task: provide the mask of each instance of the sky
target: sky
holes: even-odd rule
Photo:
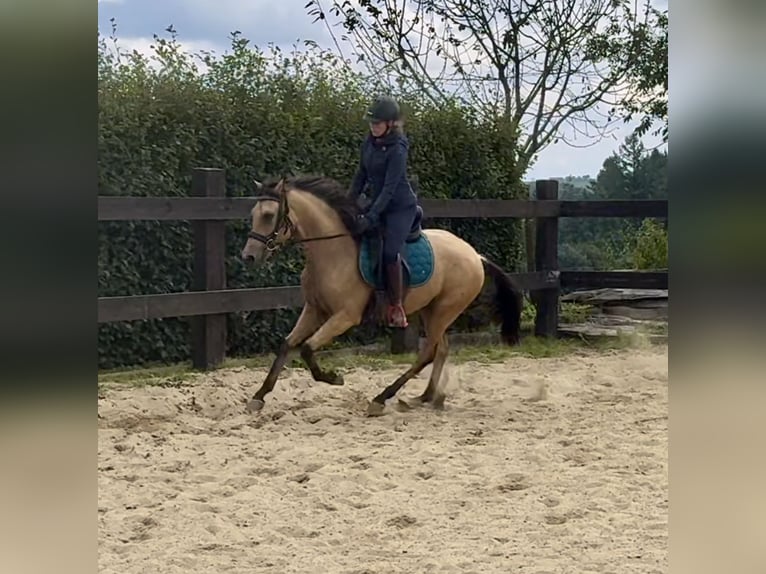
[[[229,44],[228,36],[236,29],[256,46],[265,47],[271,43],[287,49],[311,39],[324,48],[333,48],[332,38],[324,25],[313,22],[305,7],[306,0],[98,0],[98,17],[99,33],[109,36],[112,28],[111,18],[115,19],[119,44],[125,48],[149,53],[153,35],[165,36],[168,25],[173,25],[182,44],[190,51],[211,50],[218,54],[225,53]],[[621,124],[610,137],[604,138],[589,146],[575,148],[563,143],[550,145],[541,152],[537,161],[526,174],[527,180],[555,177],[597,175],[604,160],[616,151],[635,124]],[[648,135],[643,139],[648,149],[661,143],[656,137]],[[657,5],[667,5],[667,0],[655,0]],[[326,10],[332,0],[324,0],[323,5]]]

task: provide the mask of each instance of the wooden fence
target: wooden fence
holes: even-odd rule
[[[169,294],[98,297],[98,323],[192,316],[192,362],[196,369],[213,369],[224,359],[226,344],[226,313],[297,307],[304,304],[299,286],[249,289],[227,289],[225,282],[225,221],[247,218],[254,202],[251,198],[225,198],[225,177],[222,169],[198,168],[193,171],[191,197],[134,197],[98,196],[98,221],[158,220],[188,220],[193,222],[194,248],[194,264],[193,291]],[[584,288],[615,287],[667,289],[668,272],[612,271],[560,271],[558,264],[558,218],[563,217],[667,217],[667,200],[606,200],[570,201],[558,199],[558,181],[539,179],[536,183],[536,200],[464,200],[421,199],[426,218],[535,218],[535,272],[510,273],[523,290],[532,292],[536,305],[535,335],[555,338],[557,334],[559,293],[562,288]],[[397,352],[405,349],[413,338],[398,332],[391,344]]]

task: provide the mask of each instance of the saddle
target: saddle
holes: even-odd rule
[[[362,238],[362,242],[360,250],[359,268],[365,282],[374,287],[374,292],[368,304],[364,321],[375,320],[375,322],[385,320],[385,312],[387,297],[387,291],[385,267],[383,263],[383,231],[379,229],[377,233],[369,234]],[[422,228],[423,212],[421,207],[417,206],[414,220],[409,233],[405,240],[405,244],[400,262],[403,271],[404,297],[411,288],[425,284],[432,277],[434,261],[432,249],[429,241]]]
[[[375,271],[378,284],[382,286],[385,284],[385,270],[383,262],[383,231],[376,233],[371,242],[375,253]],[[409,232],[405,240],[405,244],[415,244],[423,237],[422,230],[423,210],[421,206],[417,204],[416,209],[416,214]],[[411,274],[410,266],[404,253],[400,259],[404,274],[405,292],[406,292]],[[409,247],[405,246],[405,252],[409,251]]]

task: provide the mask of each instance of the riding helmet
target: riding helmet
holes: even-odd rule
[[[389,96],[382,96],[377,97],[368,109],[366,118],[370,121],[378,122],[379,121],[396,121],[400,119],[400,109],[399,105],[395,99]]]

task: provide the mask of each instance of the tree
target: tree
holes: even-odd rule
[[[515,133],[519,133],[518,161],[526,170],[545,147],[560,140],[575,146],[578,138],[587,145],[608,134],[620,120],[612,112],[630,101],[631,66],[638,60],[649,8],[648,1],[642,10],[627,0],[360,0],[333,0],[328,13],[319,0],[308,0],[309,13],[326,22],[339,50],[341,45],[327,17],[334,16],[348,35],[340,38],[351,43],[356,58],[401,91],[422,93],[438,104],[455,96],[488,116],[504,118]]]
[[[597,269],[612,269],[632,267],[645,268],[662,267],[667,248],[662,246],[663,234],[665,238],[664,223],[655,223],[652,219],[628,218],[565,218],[560,221],[559,261],[562,268]],[[667,198],[667,153],[654,150],[648,153],[637,134],[633,133],[626,138],[618,151],[606,158],[598,175],[587,193],[588,197],[603,199],[636,199]]]
[[[632,89],[623,98],[620,105],[624,112],[626,121],[630,121],[637,117],[641,120],[636,130],[637,135],[642,136],[649,132],[651,126],[659,121],[660,125],[652,134],[661,135],[664,142],[668,141],[668,13],[652,7],[649,11],[647,20],[636,28],[633,41],[627,43],[618,39],[611,40],[602,44],[599,50],[617,65],[625,64]],[[642,48],[636,51],[632,48],[637,44]]]
[[[610,163],[614,162],[621,178],[619,186],[612,183],[602,183],[601,173],[599,177],[599,183],[601,187],[602,197],[610,199],[644,199],[667,198],[667,154],[655,149],[648,153],[637,132],[635,131],[626,137],[619,150],[604,162],[604,170]]]

